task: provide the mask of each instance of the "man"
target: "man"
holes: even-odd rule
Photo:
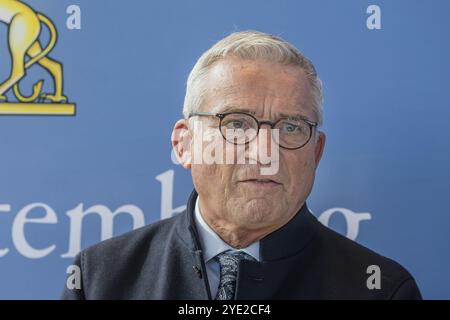
[[[259,32],[235,32],[214,45],[198,60],[189,77],[182,119],[175,124],[172,140],[174,150],[181,165],[192,172],[194,188],[184,213],[100,243],[81,252],[74,262],[81,268],[82,284],[80,289],[64,289],[63,298],[74,299],[378,299],[420,299],[421,295],[412,276],[396,262],[379,255],[321,225],[309,211],[306,203],[325,144],[325,134],[317,129],[322,123],[322,86],[312,63],[291,45],[279,38]],[[367,272],[371,265],[379,269],[379,281],[372,283]],[[212,144],[214,148],[209,154],[215,161],[204,159],[208,154],[203,151]],[[264,162],[262,149],[266,149],[271,161]],[[219,133],[214,139],[205,139],[205,134]]]

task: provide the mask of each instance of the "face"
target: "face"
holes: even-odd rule
[[[257,158],[255,164],[225,164],[192,164],[198,144],[204,144],[199,134],[195,134],[187,121],[181,119],[174,128],[179,129],[186,129],[177,150],[183,165],[192,170],[193,183],[200,197],[200,207],[203,215],[217,227],[224,226],[250,231],[264,230],[270,233],[287,223],[301,207],[310,193],[314,182],[315,171],[321,157],[325,141],[325,135],[318,131],[313,130],[313,135],[304,147],[294,150],[275,148],[269,137],[266,148],[274,152],[279,152],[277,172],[271,175],[261,175],[261,164]],[[228,58],[214,64],[207,74],[204,82],[205,94],[200,112],[217,113],[235,111],[244,111],[253,115],[259,120],[276,121],[285,116],[301,116],[315,122],[318,120],[311,106],[310,86],[302,69],[296,66],[287,66],[262,60],[252,61]],[[196,117],[194,121],[201,121],[203,127],[218,129],[219,119],[215,117]],[[271,129],[266,124],[260,128]],[[246,149],[246,161],[250,157]],[[260,143],[256,139],[250,143]]]

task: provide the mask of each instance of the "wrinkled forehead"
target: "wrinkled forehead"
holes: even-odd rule
[[[205,96],[202,106],[202,111],[213,112],[222,112],[241,111],[250,113],[257,116],[275,118],[283,116],[302,116],[313,120],[314,114],[311,104],[311,88],[307,77],[303,69],[298,66],[286,65],[263,60],[249,60],[227,59],[215,63],[208,72],[205,78]]]

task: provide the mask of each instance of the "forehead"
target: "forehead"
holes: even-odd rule
[[[214,64],[207,73],[205,81],[205,99],[202,107],[203,111],[218,112],[233,109],[246,109],[255,114],[299,114],[305,116],[312,116],[312,111],[310,105],[310,86],[304,71],[299,66],[285,65],[263,60],[244,60],[232,58],[228,58]]]

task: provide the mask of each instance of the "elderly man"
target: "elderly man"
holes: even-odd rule
[[[82,287],[64,290],[63,298],[86,299],[217,299],[221,300],[244,299],[420,299],[421,295],[412,276],[396,262],[381,256],[321,225],[307,208],[306,200],[312,189],[315,175],[325,144],[325,134],[318,129],[322,122],[322,86],[312,63],[290,44],[279,38],[259,32],[249,31],[233,33],[217,43],[200,57],[188,79],[183,118],[175,124],[172,143],[180,164],[191,171],[195,189],[188,200],[186,211],[176,216],[103,242],[81,252],[75,260],[82,272]],[[372,279],[368,269],[375,268],[377,273]],[[270,161],[263,161],[266,150]]]

